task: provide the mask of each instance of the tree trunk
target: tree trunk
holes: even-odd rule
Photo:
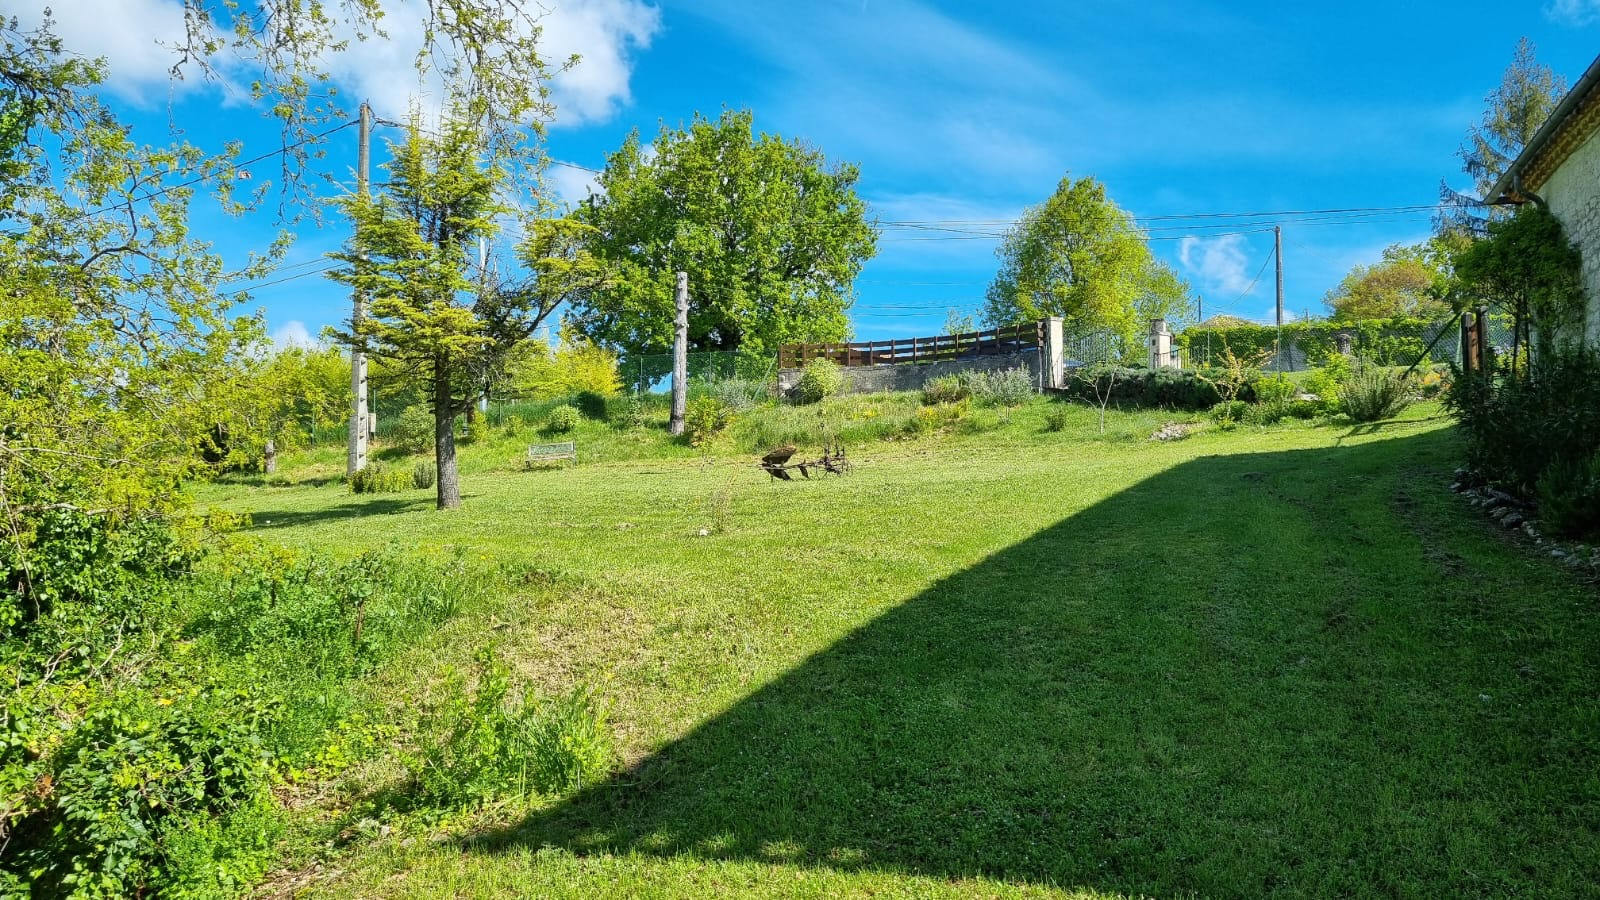
[[[436,489],[436,504],[438,509],[455,509],[461,505],[459,482],[454,435],[455,412],[451,400],[451,388],[448,370],[443,360],[435,362],[434,405],[436,432],[435,436],[437,476]]]
[[[263,468],[265,474],[274,474],[276,470],[277,458],[277,454],[274,440],[270,438],[265,443],[264,449]]]

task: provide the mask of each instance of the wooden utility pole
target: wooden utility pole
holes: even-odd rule
[[[676,307],[672,381],[671,388],[671,414],[668,433],[675,436],[682,434],[685,426],[687,375],[688,287],[688,273],[680,271],[676,273]]]
[[[352,414],[349,427],[347,465],[347,476],[352,476],[365,466],[368,449],[369,421],[367,361],[359,346],[352,349]],[[363,198],[367,196],[369,188],[370,146],[373,118],[370,106],[363,101],[359,114],[358,173],[358,192]],[[352,333],[365,316],[365,299],[359,287],[353,296]]]

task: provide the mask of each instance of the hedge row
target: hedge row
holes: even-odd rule
[[[1219,370],[1195,370],[1097,367],[1078,371],[1068,382],[1066,393],[1073,398],[1099,404],[1109,394],[1109,405],[1152,407],[1194,411],[1209,409],[1223,399],[1214,384],[1206,380],[1202,375],[1218,380],[1224,374]],[[1245,385],[1236,399],[1251,402],[1255,400],[1253,386]]]
[[[1341,322],[1319,320],[1286,324],[1280,328],[1284,345],[1297,347],[1304,353],[1308,366],[1321,366],[1339,352],[1339,334],[1350,334],[1352,354],[1381,366],[1410,365],[1423,355],[1438,323],[1432,319],[1396,318],[1387,320],[1365,320]],[[1174,337],[1175,343],[1184,350],[1185,359],[1204,364],[1219,362],[1225,347],[1242,360],[1272,352],[1280,338],[1280,329],[1274,326],[1241,325],[1229,327],[1192,327]],[[1435,356],[1453,356],[1454,345],[1447,336],[1434,351]]]

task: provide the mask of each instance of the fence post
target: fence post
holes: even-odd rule
[[[1489,333],[1489,318],[1486,308],[1480,306],[1476,310],[1475,332],[1477,337],[1478,366],[1485,373],[1491,372],[1494,364],[1493,357],[1494,352]]]

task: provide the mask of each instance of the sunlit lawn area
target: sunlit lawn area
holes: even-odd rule
[[[526,677],[552,692],[592,683],[607,701],[623,761],[613,778],[568,797],[443,823],[408,822],[330,847],[305,837],[286,883],[360,896],[791,896],[1236,895],[1577,896],[1600,882],[1600,633],[1593,587],[1518,546],[1448,492],[1455,440],[1437,406],[1417,405],[1399,423],[1202,431],[1179,442],[1145,440],[1170,415],[1113,413],[1104,437],[1085,408],[1062,433],[1045,431],[1040,401],[992,433],[851,444],[853,475],[773,483],[743,450],[606,452],[573,468],[515,471],[511,442],[465,467],[463,510],[439,514],[425,491],[359,498],[337,483],[206,487],[200,503],[253,513],[258,536],[336,556],[390,546],[421,557],[454,552],[507,569],[506,585],[379,673],[370,690],[377,715],[401,724],[446,672],[491,642]],[[377,761],[354,771],[305,811],[306,830],[384,811],[373,798],[394,772]]]

